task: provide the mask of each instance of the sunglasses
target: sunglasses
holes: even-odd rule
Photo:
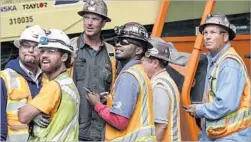
[[[114,42],[115,46],[119,44],[123,46],[130,45],[128,44],[133,44],[139,46],[143,46],[141,44],[136,41],[124,38],[114,38]]]

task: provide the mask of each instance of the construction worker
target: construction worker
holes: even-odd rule
[[[79,112],[79,94],[77,88],[74,83],[70,75],[70,74],[65,70],[71,66],[71,58],[74,54],[73,51],[73,47],[70,46],[70,39],[65,33],[60,30],[56,29],[51,29],[46,32],[46,36],[40,37],[40,41],[37,47],[40,51],[41,55],[40,59],[41,67],[42,71],[46,74],[49,80],[46,84],[44,84],[41,90],[37,96],[27,104],[19,109],[18,113],[19,121],[25,124],[28,124],[39,114],[43,113],[49,115],[51,121],[47,128],[42,128],[35,124],[31,130],[31,135],[29,140],[34,141],[78,141],[78,136],[79,126],[78,122]]]
[[[104,40],[101,34],[101,29],[105,26],[106,22],[110,22],[111,20],[107,15],[108,10],[106,4],[103,0],[88,0],[84,5],[82,10],[77,13],[83,18],[84,32],[78,37],[72,39],[72,45],[76,51],[77,56],[74,60],[74,66],[71,71],[75,83],[80,93],[80,111],[79,122],[80,126],[79,133],[80,131],[79,138],[80,141],[100,141],[104,140],[105,123],[94,110],[94,109],[88,102],[86,98],[87,92],[83,87],[87,88],[92,91],[96,90],[95,91],[99,93],[104,92],[109,92],[112,83],[115,79],[116,73],[116,61],[114,55],[114,47],[106,42]],[[106,102],[105,98],[103,98],[103,102]]]
[[[44,35],[44,31],[39,25],[35,25],[25,29],[21,34],[19,39],[14,40],[14,44],[19,50],[19,57],[15,59],[9,61],[4,70],[0,71],[1,77],[1,141],[27,141],[29,136],[28,129],[28,125],[21,124],[18,120],[17,110],[37,95],[42,85],[42,79],[43,81],[47,80],[43,77],[41,70],[38,65],[39,63],[39,52],[34,49],[38,44],[39,38],[38,40],[39,35]]]
[[[200,33],[204,36],[205,47],[209,52],[207,56],[208,58],[208,67],[206,79],[205,90],[203,101],[203,104],[198,104],[190,105],[187,110],[192,116],[203,118],[202,129],[202,141],[225,141],[229,140],[234,141],[250,141],[251,128],[250,127],[250,89],[250,82],[246,68],[246,67],[242,59],[231,45],[230,41],[234,39],[236,35],[234,25],[231,24],[225,15],[221,14],[213,14],[207,16],[205,24],[200,25],[199,28]]]
[[[142,59],[142,64],[148,76],[151,80],[151,84],[153,89],[153,105],[154,119],[156,135],[157,141],[181,141],[180,118],[179,106],[180,102],[180,94],[177,86],[174,81],[171,77],[166,70],[166,66],[167,66],[170,60],[170,54],[169,49],[173,47],[160,38],[152,38],[148,41],[152,44],[153,48],[149,49],[145,54],[145,55]]]
[[[117,78],[111,92],[111,96],[107,100],[107,106],[106,106],[100,102],[100,94],[93,92],[88,94],[88,98],[89,102],[93,105],[95,110],[98,114],[101,117],[107,122],[106,129],[106,135],[105,139],[108,141],[144,141],[148,140],[151,141],[156,140],[154,126],[153,118],[152,101],[152,91],[150,81],[145,72],[142,65],[140,60],[149,46],[146,46],[149,44],[147,40],[148,36],[147,30],[143,26],[138,23],[131,22],[119,27],[115,27],[115,32],[117,36],[114,41],[115,41],[115,55],[116,59],[120,61],[123,68]]]

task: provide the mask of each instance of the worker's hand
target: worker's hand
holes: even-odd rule
[[[196,110],[196,105],[189,105],[186,110],[191,116],[196,117],[197,117]]]
[[[49,115],[47,115],[43,113],[39,114],[32,120],[32,121],[40,127],[44,128],[48,127],[48,126],[50,123],[51,122],[49,118],[50,118]]]
[[[91,105],[95,106],[99,101],[100,103],[100,95],[97,93],[95,93],[91,92],[93,93],[88,93],[87,98]]]

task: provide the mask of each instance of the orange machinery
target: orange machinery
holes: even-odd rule
[[[181,95],[181,105],[187,106],[191,104],[190,95],[191,90],[193,82],[195,77],[195,73],[197,69],[201,52],[206,50],[202,47],[203,43],[203,37],[200,33],[196,36],[182,37],[162,37],[165,41],[172,42],[179,51],[191,53],[191,57],[185,66],[183,67],[172,64],[170,65],[181,73],[184,77],[184,81],[182,90]],[[195,119],[192,117],[181,108],[181,126],[182,140],[185,141],[197,140],[200,130],[196,124]],[[170,0],[163,0],[158,14],[153,28],[152,35],[154,37],[160,37],[162,32],[165,20],[168,10],[170,4]],[[237,35],[235,39],[232,42],[233,47],[235,47],[237,51],[242,57],[246,54],[250,54],[250,35]],[[207,15],[213,12],[215,4],[215,0],[208,0],[206,3],[200,24],[204,23]],[[243,58],[245,63],[246,63],[249,73],[250,71],[250,59]]]

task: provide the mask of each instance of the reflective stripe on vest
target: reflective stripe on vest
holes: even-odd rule
[[[28,99],[31,98],[29,87],[24,78],[16,72],[13,70],[8,68],[2,71],[1,72],[1,76],[3,79],[6,85],[7,93],[7,104],[6,109],[8,125],[8,132],[7,141],[27,141],[29,136],[28,129],[28,125],[20,123],[18,117],[18,109],[27,104]]]
[[[153,139],[151,134],[153,134],[155,130],[150,126],[146,127],[143,127],[138,130],[135,131],[127,134],[126,136],[114,139],[111,141],[129,141],[127,142],[134,141],[152,141]]]
[[[112,127],[108,124],[107,123],[106,130],[106,140],[109,141],[151,141],[156,140],[155,133],[153,118],[152,107],[152,92],[149,79],[146,76],[143,69],[140,65],[135,65],[127,70],[126,70],[121,73],[122,75],[125,71],[126,72],[131,74],[138,80],[140,88],[140,93],[138,97],[137,103],[135,107],[134,111],[130,119],[130,122],[126,129],[120,131]],[[112,94],[113,92],[114,94],[114,88],[113,90]],[[147,79],[148,81],[145,80]]]
[[[234,49],[234,48],[230,47],[217,61],[212,71],[212,78],[209,84],[213,88],[209,88],[209,94],[208,92],[207,102],[211,102],[215,98],[215,94],[216,90],[217,80],[219,72],[219,66],[222,61],[227,58],[231,58],[234,59],[240,63],[245,72],[246,82],[244,90],[242,96],[240,104],[237,110],[217,120],[206,120],[206,125],[207,135],[210,137],[215,138],[219,138],[244,129],[251,126],[251,120],[250,99],[250,82],[245,64],[241,58],[238,55]]]
[[[142,104],[141,103],[142,107],[141,114],[142,114],[141,118],[142,126],[145,127],[143,126],[148,126],[149,124],[148,111],[150,111],[146,109],[150,106],[147,106],[148,99],[148,95],[146,85],[141,86],[143,87],[141,91],[143,91],[142,96],[143,94],[143,101],[141,102]],[[140,71],[136,68],[131,68],[128,70],[126,71],[132,74],[136,77],[138,81],[144,84],[146,84],[145,81],[144,77],[141,75]]]
[[[163,89],[167,90],[168,92],[168,96],[170,100],[170,104],[171,104],[169,109],[168,126],[166,130],[162,139],[162,141],[181,141],[180,118],[179,104],[180,100],[179,92],[177,87],[174,81],[170,78],[169,74],[165,71],[164,71],[162,72],[161,72],[154,77],[152,79],[152,87],[156,86],[157,84],[161,84],[165,87]],[[154,95],[159,95],[157,94],[156,94]]]
[[[78,122],[78,118],[79,114],[78,115],[79,107],[79,97],[80,97],[78,93],[74,91],[71,87],[75,85],[72,79],[73,78],[69,78],[68,73],[65,72],[63,75],[58,75],[60,76],[53,81],[56,81],[61,89],[61,91],[62,99],[65,97],[62,97],[67,95],[67,96],[71,97],[74,102],[74,104],[75,102],[77,107],[76,109],[76,113],[70,122],[71,123],[65,124],[64,123],[65,126],[63,128],[62,126],[63,124],[56,125],[63,129],[59,129],[60,131],[56,132],[58,131],[54,130],[55,135],[53,135],[47,136],[49,135],[48,132],[52,130],[51,125],[55,125],[55,123],[58,123],[58,121],[53,120],[57,117],[61,117],[56,114],[51,122],[51,124],[46,128],[41,128],[37,125],[34,125],[34,130],[33,128],[34,135],[35,136],[30,139],[33,141],[45,141],[43,140],[50,141],[69,141],[67,136],[72,130]],[[58,110],[60,110],[60,104]],[[60,101],[62,102],[64,100]],[[69,140],[72,141],[72,139]]]
[[[80,100],[79,96],[67,85],[71,85],[74,84],[73,80],[68,78],[68,79],[57,80],[57,81],[60,85],[63,94],[71,96],[73,100],[77,103],[77,106],[79,106],[79,102]],[[77,123],[78,117],[78,113],[77,113],[76,114],[71,122],[61,131],[51,140],[54,141],[59,141],[62,136],[69,132],[72,127],[75,127],[73,126]],[[77,108],[77,112],[80,110],[79,109],[79,108]]]

